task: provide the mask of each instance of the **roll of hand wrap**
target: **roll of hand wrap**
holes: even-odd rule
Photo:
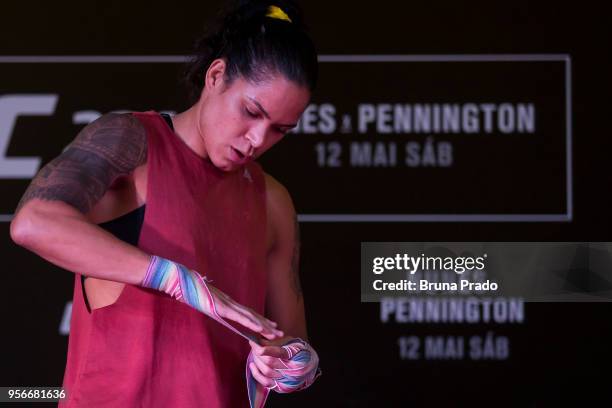
[[[141,286],[161,291],[207,315],[246,339],[262,345],[258,338],[235,328],[218,315],[213,296],[206,282],[206,278],[182,265],[153,255]],[[276,369],[283,377],[275,380],[274,387],[267,388],[255,380],[248,367],[254,360],[252,351],[248,354],[246,366],[247,385],[250,404],[250,408],[262,408],[271,389],[279,393],[287,393],[304,389],[311,385],[322,372],[318,367],[318,356],[308,343],[295,337],[281,346],[287,351],[288,359],[278,359],[284,367]]]

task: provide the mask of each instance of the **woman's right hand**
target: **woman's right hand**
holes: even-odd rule
[[[247,338],[257,341],[252,335],[246,334],[227,323],[225,319],[238,323],[269,340],[275,339],[283,336],[283,332],[276,329],[277,323],[273,322],[249,308],[235,301],[231,297],[209,283],[206,278],[194,270],[190,269],[183,265],[158,256],[151,256],[149,265],[140,286],[158,290],[166,293],[177,300],[183,302],[223,324]]]
[[[276,328],[278,324],[270,320],[251,309],[235,301],[229,296],[209,283],[206,284],[214,301],[214,305],[217,313],[221,318],[235,322],[259,334],[269,340],[273,340],[283,337],[284,333]]]

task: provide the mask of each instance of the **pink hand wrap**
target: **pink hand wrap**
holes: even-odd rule
[[[259,339],[235,328],[218,315],[212,295],[206,282],[206,278],[182,265],[153,255],[141,286],[161,291],[209,316],[244,338],[260,344]],[[255,380],[249,369],[249,364],[254,361],[252,350],[247,357],[246,372],[248,393],[251,408],[262,408],[271,389],[279,393],[288,393],[308,388],[322,372],[318,367],[318,355],[306,342],[300,339],[292,339],[282,346],[288,353],[289,359],[278,359],[286,367],[278,370],[284,377],[275,380],[275,385],[269,388],[265,387]]]

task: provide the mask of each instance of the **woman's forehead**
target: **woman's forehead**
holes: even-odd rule
[[[230,86],[237,95],[257,105],[260,105],[267,112],[271,115],[273,114],[269,110],[304,110],[310,98],[310,91],[305,87],[281,75],[277,75],[269,79],[256,82],[250,81],[243,78],[238,78]]]

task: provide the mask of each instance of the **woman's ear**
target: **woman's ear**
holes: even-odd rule
[[[204,81],[205,89],[213,91],[222,89],[224,78],[226,66],[225,60],[221,59],[215,59],[210,65],[206,72]]]

